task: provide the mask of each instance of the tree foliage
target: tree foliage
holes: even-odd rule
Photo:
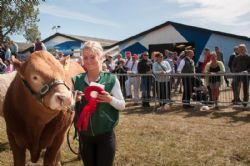
[[[38,38],[41,38],[41,34],[39,30],[38,31],[38,26],[35,24],[31,25],[30,27],[26,27],[25,30],[25,31],[24,35],[23,35],[25,39],[29,42],[36,42],[34,41]]]
[[[2,41],[8,36],[12,34],[19,34],[23,32],[33,26],[39,21],[38,16],[39,12],[38,5],[39,5],[41,1],[39,0],[0,0],[0,42],[4,42]],[[41,0],[44,1],[46,0]]]

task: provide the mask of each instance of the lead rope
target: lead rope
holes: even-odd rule
[[[67,133],[67,143],[71,152],[76,155],[78,156],[78,160],[80,156],[79,152],[79,150],[80,144],[78,144],[79,147],[77,149],[78,151],[74,150],[75,148],[72,147],[70,141],[71,141],[70,138],[70,131],[74,123],[74,120],[73,120],[69,129]],[[78,91],[79,90],[76,90],[72,92],[74,103],[71,107],[71,111],[75,111],[76,99]],[[77,139],[78,133],[74,125],[75,130],[74,137],[73,135],[73,140]],[[76,112],[75,115],[76,117]]]

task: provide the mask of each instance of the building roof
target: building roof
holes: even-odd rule
[[[233,34],[223,32],[212,30],[207,29],[193,26],[183,24],[170,21],[168,21],[164,23],[147,30],[135,35],[128,38],[120,41],[111,45],[106,47],[109,48],[118,45],[122,44],[130,40],[132,40],[139,37],[149,33],[151,32],[159,29],[169,25],[173,25],[175,28],[176,26],[180,27],[180,26],[184,28],[191,29],[202,32],[209,33],[213,33],[226,36],[232,37],[244,40],[246,40],[250,41],[250,38],[249,38],[245,36],[241,36]]]
[[[32,43],[18,42],[15,43],[18,45],[18,52],[22,52],[27,49],[31,47],[32,45]]]
[[[70,39],[79,41],[84,42],[88,41],[89,40],[97,41],[100,42],[100,43],[103,47],[108,46],[117,42],[118,41],[113,40],[98,38],[84,36],[74,35],[59,33],[55,33],[55,34],[43,40],[42,42],[46,42],[53,38],[57,36],[62,36]]]
[[[106,47],[113,44],[117,42],[118,41],[113,40],[98,38],[84,36],[74,35],[60,33],[56,33],[43,40],[41,41],[44,43],[52,39],[57,36],[62,36],[66,38],[67,38],[81,42],[85,42],[89,40],[97,41],[101,43],[100,44],[104,47]],[[30,49],[31,49],[32,44],[30,44],[30,46],[25,49],[21,51],[18,51],[22,53],[28,51]]]

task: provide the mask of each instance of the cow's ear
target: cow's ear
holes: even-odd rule
[[[69,63],[70,63],[70,56],[67,56],[62,59],[58,61],[60,61],[60,62],[63,66]]]
[[[13,65],[18,72],[20,73],[21,69],[23,63],[17,59],[16,60],[15,56],[11,56],[11,60],[13,64]]]
[[[70,56],[65,57],[63,60],[60,61],[63,66],[64,70],[67,71],[69,70],[70,64]]]
[[[70,58],[71,60],[70,56],[66,56],[65,59],[65,64],[71,63],[70,62]]]

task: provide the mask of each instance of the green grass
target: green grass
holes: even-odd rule
[[[172,166],[194,166],[198,165],[219,166],[233,166],[238,165],[245,166],[250,165],[250,112],[232,109],[224,107],[217,111],[213,112],[204,112],[188,110],[184,111],[179,107],[175,106],[171,111],[162,111],[154,113],[149,110],[141,110],[141,108],[136,106],[131,106],[125,111],[121,113],[120,122],[116,129],[117,143],[117,150],[114,165],[121,166]],[[0,165],[5,166],[13,165],[11,152],[8,146],[3,119],[1,117],[0,124]],[[70,152],[67,144],[64,144],[62,154],[63,165],[68,166],[81,166],[82,162],[76,160],[76,155]]]

